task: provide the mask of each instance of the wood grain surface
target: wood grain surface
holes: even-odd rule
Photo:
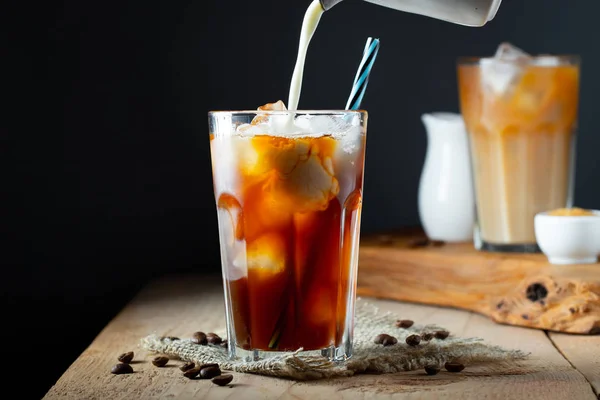
[[[572,335],[553,332],[548,335],[556,347],[569,361],[577,370],[583,374],[593,387],[596,393],[598,393],[600,399],[600,341],[597,336],[586,336]]]
[[[467,311],[391,301],[370,299],[382,309],[391,311],[419,323],[434,323],[444,326],[457,335],[482,337],[491,343],[531,352],[531,359],[514,368],[470,367],[457,374],[442,372],[435,376],[428,376],[420,371],[381,375],[361,375],[348,378],[313,382],[298,382],[247,374],[235,373],[231,386],[219,387],[206,380],[187,380],[178,368],[183,362],[173,359],[163,368],[154,367],[150,361],[154,355],[141,350],[138,345],[141,338],[152,333],[168,336],[188,337],[197,330],[210,331],[224,328],[225,321],[222,286],[218,279],[210,279],[200,276],[175,276],[154,282],[140,293],[99,334],[90,346],[80,355],[46,395],[44,399],[293,399],[517,399],[567,399],[588,400],[597,399],[590,382],[597,386],[598,365],[594,359],[600,346],[600,336],[551,335],[557,340],[554,344],[544,331],[494,323],[489,318]],[[109,372],[120,354],[127,351],[134,351],[133,374],[114,375]],[[596,348],[596,353],[586,351],[579,346],[583,343],[586,349]]]
[[[472,243],[452,244],[427,243],[425,237],[416,231],[368,236],[362,239],[359,257],[358,295],[458,308],[480,313],[500,323],[560,332],[583,334],[600,334],[600,264],[558,266],[549,264],[543,254],[494,253],[475,250]]]

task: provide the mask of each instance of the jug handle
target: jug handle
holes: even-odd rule
[[[330,9],[338,3],[342,1],[343,0],[320,0],[321,5],[325,11],[326,11]]]

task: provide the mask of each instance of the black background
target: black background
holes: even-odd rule
[[[286,101],[298,43],[300,25],[309,0],[249,1],[242,0],[150,1],[115,1],[14,2],[2,13],[5,43],[4,112],[2,135],[3,186],[2,229],[3,236],[1,289],[6,340],[25,340],[31,345],[17,351],[44,354],[45,368],[28,385],[34,398],[42,395],[121,307],[151,278],[170,272],[219,272],[217,228],[208,149],[207,111],[218,109],[249,109],[280,99]],[[347,0],[323,15],[308,52],[300,108],[344,108],[367,36],[378,37],[382,44],[362,107],[369,111],[363,232],[418,225],[417,188],[427,144],[419,115],[433,111],[458,111],[455,59],[467,55],[491,55],[500,41],[509,41],[532,53],[577,53],[583,58],[575,201],[579,207],[600,208],[598,154],[600,135],[594,122],[600,89],[599,1],[504,0],[496,18],[483,28],[470,28],[384,8],[357,0]],[[18,350],[5,341],[10,354]]]

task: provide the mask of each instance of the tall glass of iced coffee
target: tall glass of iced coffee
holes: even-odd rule
[[[272,109],[240,112],[218,111],[209,113],[210,140],[215,196],[217,205],[230,357],[256,360],[288,352],[301,351],[325,356],[331,360],[345,360],[352,355],[353,326],[361,211],[367,115],[365,111],[292,111]]]
[[[493,58],[460,58],[458,64],[458,79],[461,111],[469,134],[471,160],[473,172],[477,212],[476,236],[475,244],[478,249],[492,251],[539,252],[534,233],[534,217],[536,213],[572,205],[576,127],[577,123],[580,62],[578,56],[530,56],[505,44]]]

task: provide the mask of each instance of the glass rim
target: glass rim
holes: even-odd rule
[[[458,65],[479,65],[483,62],[492,61],[509,64],[530,65],[536,65],[550,68],[567,65],[581,65],[581,55],[577,54],[538,54],[536,55],[531,55],[529,60],[526,61],[522,60],[508,60],[495,58],[494,56],[461,56],[457,57],[456,61]],[[558,64],[549,65],[544,63],[544,60],[559,60]]]
[[[332,109],[329,110],[325,109],[318,110],[308,109],[299,109],[297,110],[214,110],[208,111],[208,115],[236,115],[234,114],[243,115],[253,114],[266,115],[288,115],[292,114],[309,115],[340,115],[363,114],[368,114],[367,110],[361,109],[354,110]]]

